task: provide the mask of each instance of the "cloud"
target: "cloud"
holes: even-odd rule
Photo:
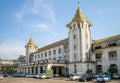
[[[22,14],[17,13],[16,15],[16,19],[19,23],[23,17]]]
[[[41,29],[47,29],[48,26],[45,24],[38,24],[37,23],[36,28]]]
[[[50,1],[36,0],[28,0],[30,1],[25,1],[23,5],[22,5],[20,9],[19,8],[15,14],[16,19],[19,23],[20,22],[25,18],[26,18],[28,15],[30,19],[32,16],[38,16],[44,18],[42,17],[49,19],[47,20],[51,20],[53,22],[57,21],[55,19],[55,11],[52,4],[50,3],[48,2]]]
[[[23,54],[24,55],[25,54],[25,50],[24,45],[25,45],[23,41],[18,40],[14,39],[8,39],[4,40],[4,41],[0,43],[0,58],[14,59],[16,59],[20,56],[19,55]]]

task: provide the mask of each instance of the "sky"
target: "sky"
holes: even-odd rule
[[[55,42],[64,39],[68,37],[68,33],[69,29],[65,27],[72,19],[78,7],[78,0],[0,0],[0,58],[13,59],[17,59],[21,54],[25,56],[25,46],[28,42],[31,36],[31,35],[35,42],[39,47],[39,48]],[[96,40],[120,34],[120,0],[80,0],[80,6],[85,16],[92,22],[93,22],[93,26],[91,27],[92,35],[92,39]]]

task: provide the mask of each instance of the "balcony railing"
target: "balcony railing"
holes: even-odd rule
[[[96,59],[97,62],[102,62],[102,59]]]
[[[117,57],[110,58],[109,56],[109,61],[113,61],[117,60]]]
[[[50,64],[48,63],[57,64],[64,64],[68,61],[64,60],[40,60],[42,61],[38,61],[30,63],[26,63],[22,64],[24,63],[19,64],[19,66],[26,66],[31,65],[44,64]]]

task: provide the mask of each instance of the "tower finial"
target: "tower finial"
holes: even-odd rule
[[[31,32],[31,36],[32,38],[32,34]]]
[[[78,7],[80,7],[80,0],[78,0]]]

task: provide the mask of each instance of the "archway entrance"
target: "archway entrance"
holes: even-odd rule
[[[96,70],[97,73],[102,73],[102,66],[101,65],[97,65]]]
[[[61,66],[54,66],[52,67],[53,73],[54,75],[58,75],[61,76],[65,75],[65,67]]]
[[[111,64],[109,67],[108,71],[111,73],[117,73],[118,72],[118,68],[116,64]]]

